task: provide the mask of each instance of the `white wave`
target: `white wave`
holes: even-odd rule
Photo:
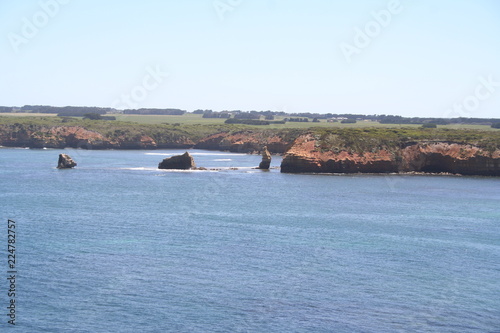
[[[205,172],[215,172],[218,170],[191,170],[173,169],[155,169],[162,172],[170,173],[168,172],[179,173],[188,173]]]
[[[232,166],[230,167],[213,167],[213,169],[224,171],[239,171],[250,170],[255,169],[255,167],[241,166]]]

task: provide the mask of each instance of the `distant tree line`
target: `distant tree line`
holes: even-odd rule
[[[89,107],[68,106],[62,107],[58,107],[43,105],[25,105],[21,107],[10,107],[0,106],[0,112],[14,112],[37,113],[54,113],[59,115],[57,116],[82,116],[87,113],[91,113],[104,114],[109,113],[116,110],[111,108]]]
[[[116,117],[112,116],[104,116],[100,114],[96,113],[88,113],[83,115],[83,119],[98,120],[116,120]]]
[[[231,116],[230,113],[224,111],[220,112],[214,112],[211,110],[205,110],[202,117],[205,118],[221,118],[225,119],[230,117]]]
[[[432,123],[438,125],[445,125],[450,124],[451,119],[437,118],[428,118],[414,117],[410,118],[399,116],[391,116],[381,115],[377,117],[378,121],[383,124],[421,124]]]
[[[284,121],[293,122],[309,122],[309,119],[307,118],[285,118]]]
[[[272,121],[264,120],[248,119],[244,119],[230,118],[225,121],[226,124],[237,124],[256,125],[261,125],[280,124],[285,124],[285,121]]]
[[[187,112],[184,110],[170,108],[168,109],[146,108],[142,108],[140,109],[127,109],[123,111],[123,114],[131,114],[152,115],[183,115]]]
[[[259,113],[253,112],[248,113],[244,112],[239,112],[241,113],[236,113],[234,116],[235,119],[250,119],[259,120],[261,116]]]
[[[459,124],[467,124],[488,125],[495,122],[499,122],[499,119],[491,118],[467,118],[463,117],[455,118],[443,118],[421,117],[408,117],[385,115],[380,115],[376,117],[376,120],[383,124],[423,124],[430,123],[438,125]]]
[[[415,117],[407,117],[388,115],[375,115],[346,114],[330,113],[321,114],[317,113],[295,113],[291,114],[280,111],[244,111],[236,110],[234,111],[223,111],[233,115],[238,119],[261,119],[262,116],[266,120],[272,120],[277,116],[286,117],[285,120],[290,121],[308,121],[316,119],[318,123],[321,119],[325,120],[329,119],[343,121],[348,120],[347,124],[351,121],[376,121],[385,124],[413,124],[422,125],[426,123],[432,123],[437,125],[456,124],[468,124],[489,125],[500,121],[498,118],[467,118],[463,117],[453,118]],[[202,112],[202,110],[195,110],[196,114]]]
[[[42,105],[26,105],[18,109],[23,112],[42,113],[55,113],[59,116],[82,116],[87,113],[91,113],[104,114],[109,113],[116,110],[111,108],[91,107],[69,106],[62,107],[58,107]]]
[[[0,112],[3,113],[9,113],[13,112],[13,109],[15,108],[11,107],[0,106]]]

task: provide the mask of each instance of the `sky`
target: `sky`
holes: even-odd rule
[[[500,118],[500,1],[492,0],[225,0],[22,0],[0,0],[0,106],[36,105],[113,107],[118,109],[141,108],[177,108],[189,111],[197,109],[228,110],[269,110],[290,112],[376,114],[428,117],[467,117]]]

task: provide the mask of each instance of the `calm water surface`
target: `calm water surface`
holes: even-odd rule
[[[7,218],[15,220],[17,225],[16,332],[500,332],[500,179],[481,177],[347,175],[340,176],[280,174],[276,168],[268,172],[252,169],[260,160],[260,156],[191,150],[198,165],[221,170],[180,172],[157,170],[156,166],[164,157],[184,152],[171,150],[139,151],[101,151],[0,149],[0,211],[3,254],[0,285],[0,332],[7,328],[7,251]],[[78,168],[58,171],[55,166],[60,152],[68,153],[78,162]],[[279,166],[280,158],[276,157],[271,165]]]

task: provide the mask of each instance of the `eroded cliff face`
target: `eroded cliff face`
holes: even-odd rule
[[[64,148],[68,147],[73,148],[96,149],[123,148],[155,148],[156,144],[153,139],[147,136],[143,135],[132,138],[128,138],[124,135],[111,138],[107,137],[100,133],[88,130],[79,126],[34,127],[25,126],[23,127],[17,127],[3,128],[0,134],[0,141],[3,146],[40,148],[44,147],[49,148]]]
[[[141,133],[134,134],[115,132],[105,134],[89,130],[79,126],[64,126],[44,127],[22,126],[0,126],[0,144],[6,146],[12,147],[47,148],[71,148],[94,149],[144,149],[167,148],[191,148],[195,143],[185,138],[179,138],[171,142],[158,144],[152,137]]]
[[[96,132],[80,126],[56,126],[52,127],[20,126],[10,126],[0,125],[0,145],[12,147],[47,148],[66,148],[99,149],[188,149],[193,148],[248,153],[260,152],[263,146],[267,146],[271,153],[284,153],[294,138],[286,138],[270,132],[260,131],[221,132],[197,139],[193,139],[186,135],[179,135],[160,133],[158,141],[146,134],[139,131],[132,133],[121,130]]]
[[[264,132],[248,130],[234,133],[226,133],[228,132],[214,134],[202,139],[194,145],[194,148],[199,149],[219,150],[246,153],[252,153],[261,151],[263,146],[267,146],[268,150],[272,153],[280,154],[285,152],[289,146],[293,141],[290,139],[284,138],[277,135],[268,135]]]
[[[443,172],[467,175],[477,175],[500,176],[500,149],[490,152],[474,146],[454,143],[438,143],[425,143],[415,144],[407,147],[402,150],[401,170],[406,171],[429,172]]]
[[[387,148],[373,149],[367,152],[354,152],[343,149],[335,152],[331,150],[325,151],[321,150],[319,140],[312,135],[308,134],[297,138],[285,155],[281,165],[281,172],[298,173],[379,173],[414,172],[450,173],[468,175],[500,176],[500,150],[498,149],[492,152],[470,145],[445,142],[419,142],[410,144],[404,147],[396,148]]]

